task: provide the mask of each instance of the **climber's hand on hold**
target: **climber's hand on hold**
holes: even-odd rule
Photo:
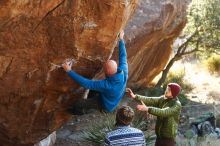
[[[66,61],[66,62],[62,64],[63,69],[67,72],[71,70],[72,66],[72,61]]]
[[[122,40],[124,39],[124,30],[121,30],[120,34],[119,35],[119,39]]]

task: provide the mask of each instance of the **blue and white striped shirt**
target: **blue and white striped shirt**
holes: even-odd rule
[[[144,135],[142,131],[138,129],[130,127],[131,126],[125,126],[121,127],[118,127],[114,130],[108,133],[107,134],[105,140],[105,146],[145,146],[145,139]]]

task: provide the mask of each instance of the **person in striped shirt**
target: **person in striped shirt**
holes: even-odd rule
[[[117,110],[116,117],[116,128],[112,131],[108,133],[107,134],[104,141],[104,145],[107,146],[145,146],[145,138],[143,133],[141,130],[131,127],[130,125],[134,116],[134,112],[132,108],[128,106],[122,106],[121,108]]]

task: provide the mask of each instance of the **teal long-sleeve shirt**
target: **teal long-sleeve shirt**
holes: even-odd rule
[[[75,81],[85,88],[92,90],[94,90],[100,92],[102,106],[106,111],[111,112],[116,108],[121,99],[124,95],[127,81],[128,77],[128,71],[127,56],[126,49],[125,45],[124,40],[120,40],[119,43],[119,64],[118,69],[116,74],[110,77],[106,77],[105,79],[101,80],[92,80],[85,78],[74,71],[70,70],[72,71],[67,72],[70,77]]]

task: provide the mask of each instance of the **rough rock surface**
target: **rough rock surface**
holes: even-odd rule
[[[60,65],[65,59],[72,58],[76,61],[73,68],[79,73],[89,78],[93,77],[101,68],[102,62],[109,58],[117,40],[117,36],[119,32],[125,25],[137,6],[138,0],[48,0],[1,0],[0,3],[0,146],[13,145],[31,145],[40,140],[59,127],[68,120],[70,116],[63,110],[75,99],[80,97],[84,90],[79,90],[79,85],[74,83],[66,74],[64,71],[54,64]]]
[[[33,0],[35,1],[27,0],[23,1],[17,0],[1,0],[0,3],[0,142],[3,146],[10,145],[31,145],[43,138],[66,122],[70,116],[64,111],[67,106],[83,95],[84,90],[67,77],[63,70],[53,64],[60,65],[65,59],[72,58],[76,61],[73,68],[77,72],[89,78],[93,78],[101,69],[102,63],[111,56],[113,48],[115,47],[118,33],[126,24],[136,7],[138,0],[73,0]],[[138,87],[146,85],[163,69],[167,62],[172,51],[171,46],[173,41],[179,34],[183,28],[186,22],[186,9],[188,2],[187,0],[156,0],[152,1],[146,0],[141,0],[138,8],[126,28],[126,36],[129,64],[129,86]],[[117,52],[112,57],[117,58]]]
[[[190,0],[153,0],[155,1],[147,0],[141,0],[140,4],[135,13],[135,14],[129,22],[126,28],[127,43],[128,49],[129,71],[129,79],[128,86],[136,88],[143,86],[149,85],[152,80],[163,70],[167,63],[169,59],[172,52],[172,46],[173,42],[178,36],[180,34],[186,23],[186,11]]]

